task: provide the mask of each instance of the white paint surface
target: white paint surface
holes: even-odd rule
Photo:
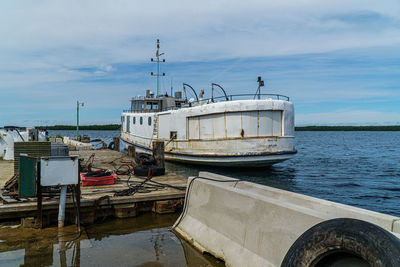
[[[41,186],[47,186],[63,185],[78,184],[78,174],[79,158],[76,156],[70,156],[66,157],[45,157],[40,159],[41,167],[40,165],[41,181]]]
[[[291,192],[210,173],[200,172],[198,176],[224,181],[230,180],[233,182],[218,182],[201,179],[196,179],[188,190],[186,196],[187,202],[184,207],[183,218],[178,219],[179,224],[174,224],[174,230],[190,243],[203,252],[207,252],[224,260],[227,266],[249,266],[253,267],[262,266],[280,266],[283,259],[290,247],[306,230],[323,221],[336,218],[352,218],[366,221],[377,225],[399,237],[400,229],[400,218],[311,197]],[[188,182],[189,186],[193,177]]]

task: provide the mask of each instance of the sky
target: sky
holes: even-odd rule
[[[76,100],[86,103],[80,110],[80,124],[120,123],[121,110],[129,108],[131,97],[144,94],[146,88],[155,91],[156,79],[149,74],[156,71],[156,65],[149,60],[155,55],[156,40],[160,39],[161,51],[165,53],[162,70],[166,75],[161,81],[161,92],[170,92],[171,83],[175,91],[182,90],[182,83],[188,83],[198,91],[204,88],[206,96],[210,95],[212,82],[220,84],[231,94],[255,93],[257,86],[257,77],[262,76],[265,82],[262,93],[275,93],[289,96],[295,107],[295,121],[297,126],[310,125],[400,125],[400,0],[343,0],[227,1],[209,0],[189,1],[84,0],[59,0],[21,1],[3,0],[0,5],[0,125],[33,126],[37,125],[76,124]]]

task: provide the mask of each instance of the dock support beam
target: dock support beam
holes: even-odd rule
[[[153,156],[156,162],[157,167],[158,166],[165,167],[164,154],[164,142],[155,141],[154,140],[152,144],[153,148]]]

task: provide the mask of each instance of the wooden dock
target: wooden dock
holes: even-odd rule
[[[89,224],[101,219],[112,216],[119,218],[124,218],[133,217],[140,213],[146,212],[165,213],[170,213],[178,211],[182,208],[185,195],[185,191],[187,179],[166,170],[166,175],[153,177],[150,180],[145,177],[137,177],[133,174],[127,175],[128,169],[133,169],[135,163],[133,158],[115,151],[103,149],[105,150],[93,150],[71,151],[70,155],[77,155],[84,160],[82,164],[87,164],[92,155],[92,169],[107,169],[119,173],[116,184],[103,186],[81,186],[80,219],[82,224]],[[3,200],[0,204],[0,222],[18,221],[22,219],[22,222],[26,227],[35,226],[35,216],[37,216],[37,203],[36,198],[23,198],[18,201],[3,196]],[[43,226],[54,224],[57,220],[58,206],[58,195],[44,194],[43,203]],[[66,211],[66,223],[75,223],[76,206],[73,201],[72,197],[72,193],[68,193]]]

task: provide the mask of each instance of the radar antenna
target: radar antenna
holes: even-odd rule
[[[264,82],[261,77],[262,76],[258,76],[257,83],[258,81],[258,85],[259,84],[256,92],[253,99],[255,99],[257,96],[259,100],[260,99],[261,91],[261,87],[265,86],[264,85]]]

